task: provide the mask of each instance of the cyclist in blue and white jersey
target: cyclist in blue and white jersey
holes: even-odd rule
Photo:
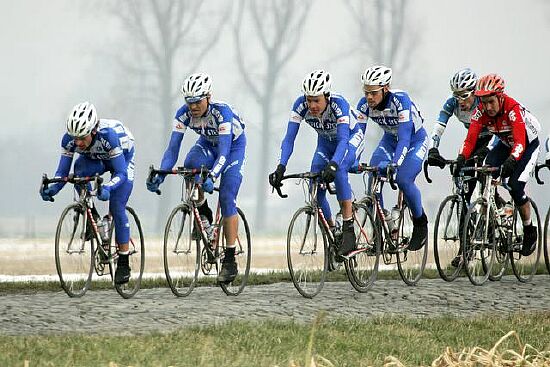
[[[61,156],[55,177],[66,177],[69,173],[72,164],[74,153],[80,154],[74,165],[74,175],[83,177],[111,172],[111,180],[102,186],[102,190],[97,197],[103,201],[109,201],[109,210],[113,218],[115,229],[115,239],[119,247],[115,283],[122,284],[127,283],[130,277],[129,256],[129,242],[130,234],[128,219],[125,208],[133,188],[134,176],[134,138],[130,131],[120,121],[109,119],[98,119],[94,105],[86,101],[75,106],[70,113],[66,123],[67,131],[64,135],[61,142]],[[64,183],[56,183],[51,185],[41,192],[42,199],[48,201],[63,188]]]
[[[445,159],[440,154],[439,149],[440,141],[449,120],[453,115],[462,123],[467,130],[470,125],[470,118],[475,109],[479,105],[480,99],[474,95],[477,80],[477,76],[470,68],[465,68],[455,73],[450,80],[450,85],[452,93],[448,98],[444,104],[437,121],[433,128],[431,137],[430,148],[428,152],[428,164],[432,166],[438,166],[442,169],[445,165]],[[492,135],[487,129],[484,129],[478,139],[473,155],[483,160],[489,151],[489,145]],[[468,180],[468,191],[465,198],[469,201],[476,184],[476,180]],[[475,162],[471,161],[467,166],[473,166]]]
[[[406,202],[411,211],[413,218],[413,232],[408,249],[414,251],[421,249],[427,241],[428,229],[428,221],[421,202],[421,194],[414,180],[421,170],[422,164],[427,151],[428,139],[426,132],[422,125],[423,119],[419,111],[406,92],[397,90],[389,90],[392,77],[392,70],[384,66],[374,66],[369,68],[362,74],[361,79],[365,96],[358,103],[359,124],[364,131],[369,117],[384,130],[384,134],[373,154],[369,164],[374,166],[378,166],[381,172],[385,172],[389,167],[390,172],[396,166],[396,182],[399,188],[403,191]]]
[[[237,195],[243,178],[242,169],[245,158],[246,137],[244,131],[245,126],[238,114],[231,106],[223,102],[211,100],[212,81],[210,76],[204,73],[191,74],[184,82],[181,91],[186,103],[176,112],[174,124],[169,144],[165,152],[160,166],[160,170],[168,170],[173,168],[177,161],[181,144],[185,133],[188,128],[198,134],[199,138],[186,156],[183,167],[190,168],[200,168],[204,166],[210,170],[210,174],[203,182],[202,189],[211,194],[214,189],[214,182],[220,178],[219,199],[223,220],[224,232],[227,245],[221,269],[218,275],[218,282],[231,283],[239,273],[235,259],[235,253],[238,225],[238,219],[236,203]],[[202,191],[199,196],[198,209],[201,216],[212,223],[213,214]],[[164,175],[158,175],[147,180],[147,189],[155,193],[164,179]]]
[[[281,145],[280,159],[277,168],[269,177],[270,184],[274,187],[281,187],[281,180],[286,170],[286,166],[293,151],[295,140],[302,120],[310,126],[318,133],[317,145],[311,165],[311,172],[322,172],[322,180],[328,183],[335,181],[337,197],[340,204],[343,218],[343,239],[337,250],[337,260],[341,262],[343,256],[347,255],[356,248],[356,239],[353,228],[352,197],[351,187],[348,178],[348,170],[355,162],[355,154],[358,146],[363,140],[362,133],[358,127],[354,117],[350,118],[350,106],[344,97],[331,93],[331,77],[329,73],[323,70],[316,70],[306,76],[302,84],[303,95],[299,96],[292,107],[285,137]],[[332,228],[334,224],[330,208],[326,195],[326,190],[318,189],[317,199],[325,217]]]

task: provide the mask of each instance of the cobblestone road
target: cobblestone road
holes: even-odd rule
[[[277,319],[304,322],[310,321],[320,309],[326,311],[328,317],[344,316],[366,318],[379,315],[406,315],[420,317],[427,317],[447,314],[459,316],[471,316],[483,313],[506,313],[531,310],[550,310],[550,276],[536,276],[532,283],[520,284],[513,278],[506,278],[499,282],[490,282],[481,287],[474,287],[465,279],[459,279],[451,284],[438,280],[423,280],[415,287],[409,287],[400,281],[379,280],[368,294],[359,294],[347,283],[327,283],[321,293],[311,301],[301,297],[290,283],[284,283],[248,287],[239,297],[228,297],[218,288],[197,288],[188,298],[175,298],[168,288],[141,290],[134,299],[124,300],[114,291],[90,291],[81,299],[71,299],[62,292],[53,292],[30,295],[8,295],[0,297],[0,334],[9,335],[53,334],[78,332],[85,333],[134,334],[153,332],[168,332],[185,326],[212,324],[238,319],[247,320]]]

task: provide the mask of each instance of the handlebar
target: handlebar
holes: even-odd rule
[[[428,162],[426,159],[423,163],[423,169],[425,178],[428,183],[432,183],[433,182],[431,178],[429,177],[428,168],[429,167]],[[452,173],[454,164],[456,163],[456,160],[446,160],[444,161],[445,165],[450,165],[451,175]]]
[[[148,181],[152,180],[155,175],[168,175],[172,174],[186,176],[193,176],[198,174],[204,178],[210,174],[210,170],[203,166],[200,168],[192,168],[178,167],[169,170],[155,169],[152,164],[149,169]],[[155,192],[157,195],[161,195],[161,192],[158,188]]]
[[[394,164],[389,164],[386,169],[386,176],[390,185],[393,190],[397,190],[397,186],[395,183],[394,174],[390,171],[395,168],[398,167]],[[375,175],[380,174],[380,171],[378,166],[369,166],[368,164],[364,163],[360,163],[358,166],[358,172],[370,172],[374,174]]]
[[[535,176],[536,180],[539,185],[543,185],[545,183],[539,177],[539,170],[543,168],[549,168],[550,170],[550,165],[546,164],[541,164],[536,166],[535,169]]]
[[[305,173],[292,174],[283,176],[281,180],[281,183],[283,180],[290,179],[316,179],[321,177],[321,173],[319,172],[303,172]],[[287,194],[283,194],[281,189],[282,185],[274,187],[273,188],[281,198],[287,198],[288,196]],[[326,184],[328,192],[333,195],[336,194],[336,190],[331,188],[330,184]]]
[[[69,183],[77,185],[84,185],[90,182],[95,181],[97,186],[97,193],[100,194],[102,188],[103,178],[98,174],[91,176],[78,177],[71,174],[65,177],[60,177],[48,178],[47,174],[43,174],[42,179],[40,191],[41,193],[47,188],[49,184],[54,183]],[[54,202],[54,198],[52,196],[49,201]]]

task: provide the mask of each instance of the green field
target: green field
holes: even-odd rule
[[[137,336],[98,336],[76,335],[12,337],[0,336],[0,366],[24,366],[26,360],[29,367],[42,366],[267,366],[306,366],[305,361],[313,356],[319,366],[330,365],[325,359],[335,366],[357,366],[382,365],[385,358],[390,355],[396,357],[406,366],[428,365],[449,346],[456,350],[476,346],[489,349],[504,335],[511,330],[517,331],[523,343],[528,343],[540,351],[550,349],[550,312],[526,314],[516,314],[505,317],[489,317],[469,319],[459,319],[448,317],[425,319],[411,319],[396,317],[385,317],[368,320],[344,319],[326,322],[321,314],[313,324],[271,321],[259,322],[231,322],[223,325],[187,328],[168,334],[153,334]],[[515,337],[504,341],[501,349],[520,350]]]

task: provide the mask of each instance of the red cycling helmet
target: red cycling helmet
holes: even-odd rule
[[[504,92],[505,84],[504,79],[500,76],[496,74],[490,74],[482,76],[478,79],[475,92],[475,95],[480,97],[483,96],[487,96]]]

